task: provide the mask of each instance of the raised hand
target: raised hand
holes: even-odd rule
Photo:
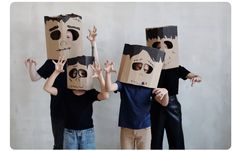
[[[88,29],[89,33],[89,36],[88,34],[87,38],[91,43],[96,41],[97,32],[96,34],[97,30],[98,29],[94,26],[92,30]]]
[[[116,70],[114,68],[114,63],[112,61],[108,61],[108,59],[105,63],[105,68],[103,69],[107,72],[106,73],[116,72]]]
[[[52,60],[55,66],[55,71],[60,72],[58,73],[64,72],[64,69],[63,68],[66,62],[67,61],[63,58],[65,57],[59,57],[58,62],[56,62],[53,60]]]
[[[92,76],[92,78],[96,78],[100,76],[102,74],[102,70],[100,66],[101,65],[96,62],[93,62],[93,65],[90,67],[93,69],[94,73]]]
[[[26,68],[28,68],[34,65],[35,67],[37,65],[36,61],[31,58],[27,58],[29,59],[25,60],[25,64]]]

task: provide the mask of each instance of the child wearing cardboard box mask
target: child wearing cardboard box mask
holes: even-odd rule
[[[102,71],[99,65],[94,63],[92,67],[91,64],[94,58],[89,56],[80,56],[69,60],[72,64],[73,68],[68,70],[69,74],[72,79],[87,79],[91,80],[92,76],[91,71],[89,74],[88,69],[91,68],[93,69],[94,73],[93,77],[96,77],[99,81],[101,89],[101,93],[96,90],[87,88],[85,83],[80,84],[81,82],[80,80],[72,81],[73,85],[72,89],[64,89],[53,86],[54,81],[60,73],[64,72],[63,67],[66,61],[62,58],[59,59],[57,63],[53,61],[55,65],[55,69],[51,76],[47,80],[44,86],[44,90],[52,95],[57,96],[64,95],[65,101],[64,99],[65,109],[65,122],[63,146],[64,149],[96,149],[95,140],[95,135],[93,121],[92,117],[93,113],[93,103],[97,100],[99,101],[108,99],[109,95],[105,90],[105,82],[103,78]],[[86,68],[80,68],[83,66],[76,66],[79,64],[85,64]],[[84,88],[90,89],[85,91]]]
[[[119,116],[119,127],[121,127],[120,140],[121,144],[121,149],[150,149],[151,137],[150,124],[150,114],[151,98],[153,97],[155,101],[159,102],[165,107],[168,103],[168,93],[166,89],[160,88],[156,88],[159,79],[156,75],[160,74],[163,62],[164,56],[164,52],[159,51],[158,49],[145,47],[145,46],[125,44],[123,55],[121,61],[120,68],[118,76],[118,80],[114,83],[111,82],[111,74],[114,70],[113,63],[108,61],[105,64],[106,77],[105,78],[106,87],[107,91],[120,91],[120,96],[121,102]]]
[[[191,85],[198,82],[201,82],[201,77],[192,73],[183,67],[179,65],[178,50],[178,45],[177,26],[165,26],[167,27],[151,28],[146,28],[146,34],[147,46],[157,48],[166,53],[164,63],[159,82],[157,87],[162,87],[167,89],[169,93],[169,103],[165,108],[157,102],[152,101],[151,112],[151,130],[152,134],[151,149],[162,149],[163,143],[164,130],[166,130],[169,145],[169,149],[185,149],[184,141],[184,137],[182,127],[182,121],[181,106],[176,96],[178,93],[178,88],[179,78],[182,78],[183,80],[190,79],[191,81]]]

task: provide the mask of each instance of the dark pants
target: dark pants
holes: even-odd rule
[[[182,121],[181,106],[179,102],[178,101],[176,96],[170,96],[169,103],[167,107],[165,107],[161,106],[158,102],[154,101],[152,102],[151,111],[151,132],[152,136],[151,145],[151,149],[162,149],[163,145],[164,128],[166,131],[167,137],[169,145],[169,149],[185,149],[183,132],[182,127]]]
[[[63,144],[64,128],[64,118],[56,118],[51,116],[51,121],[52,129],[54,140],[54,144],[53,149],[63,149]]]

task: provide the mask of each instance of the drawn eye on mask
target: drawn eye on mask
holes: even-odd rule
[[[172,49],[173,47],[173,45],[171,41],[164,41],[165,44],[168,49]]]
[[[54,30],[56,31],[51,32],[50,36],[52,40],[59,40],[61,37],[61,32],[58,30]]]

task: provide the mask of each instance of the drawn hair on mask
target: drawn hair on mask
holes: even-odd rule
[[[160,49],[148,47],[139,45],[135,45],[125,44],[124,48],[123,55],[129,55],[130,57],[131,58],[136,55],[140,53],[140,52],[144,50],[145,51],[147,52],[152,60],[152,61],[157,62],[159,62],[161,59],[162,63],[164,61],[165,53],[165,52],[158,50]]]
[[[80,22],[82,19],[82,17],[76,14],[75,14],[71,13],[73,14],[60,15],[53,17],[48,16],[44,16],[44,21],[46,25],[46,22],[51,20],[54,21],[60,22],[61,20],[65,23],[66,22],[71,18],[79,18],[78,21]]]
[[[73,58],[71,58],[67,60],[67,65],[75,65],[77,63],[84,65],[88,67],[88,65],[92,64],[90,65],[92,65],[94,61],[94,57],[90,56],[86,56],[82,55],[84,56],[80,56]]]
[[[158,36],[160,39],[167,38],[165,37],[175,39],[177,36],[177,26],[167,26],[163,27],[151,28],[146,28],[146,40],[153,39],[158,39]]]

